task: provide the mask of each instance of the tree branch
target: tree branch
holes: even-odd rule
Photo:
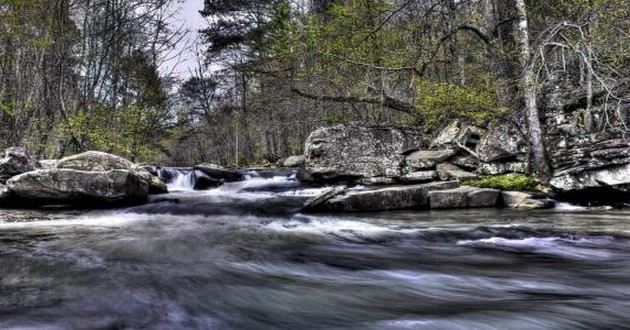
[[[295,94],[302,97],[314,100],[341,103],[360,103],[381,105],[391,109],[409,114],[413,113],[414,109],[413,105],[386,95],[381,98],[370,98],[354,96],[341,96],[323,95],[319,95],[308,93],[294,87],[290,90]]]

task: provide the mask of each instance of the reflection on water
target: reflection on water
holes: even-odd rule
[[[214,328],[255,329],[274,328],[297,329],[322,328],[389,329],[531,329],[622,328],[630,323],[630,212],[572,212],[544,211],[533,213],[487,210],[344,215],[262,214],[242,205],[257,198],[246,194],[246,201],[235,201],[232,196],[204,192],[196,195],[208,204],[223,203],[227,197],[235,212],[194,211],[201,203],[189,194],[174,202],[161,202],[138,209],[77,214],[4,211],[0,217],[0,328],[69,329],[203,329]],[[168,212],[169,206],[176,210],[188,208],[188,212]]]

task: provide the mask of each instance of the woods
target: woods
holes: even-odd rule
[[[630,7],[628,1],[598,0],[553,1],[491,0],[294,1],[290,0],[242,1],[206,0],[202,14],[209,25],[200,32],[204,46],[194,50],[198,65],[182,80],[161,69],[172,57],[184,31],[170,18],[176,10],[176,0],[97,0],[13,1],[0,1],[1,56],[0,113],[2,146],[27,145],[39,158],[56,157],[92,149],[118,153],[134,160],[184,165],[207,162],[229,165],[272,163],[283,157],[301,153],[308,133],[321,125],[354,122],[409,125],[423,128],[429,136],[457,118],[485,128],[502,122],[512,125],[529,140],[532,170],[545,180],[551,173],[547,140],[557,118],[568,113],[580,113],[577,127],[586,134],[603,133],[624,137],[628,131],[629,71]]]

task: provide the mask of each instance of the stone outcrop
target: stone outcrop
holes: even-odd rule
[[[134,168],[134,164],[130,161],[124,158],[104,152],[96,151],[90,151],[63,158],[58,162],[56,167],[60,169],[71,169],[83,171],[107,171],[120,169],[129,170]]]
[[[30,204],[47,204],[54,203],[84,206],[88,203],[108,205],[122,203],[127,204],[145,202],[149,191],[149,184],[138,174],[129,170],[91,171],[84,171],[72,169],[52,169],[48,170],[39,170],[25,173],[12,178],[7,182],[10,192],[20,199],[26,201]]]
[[[562,193],[574,193],[587,191],[591,189],[600,189],[605,188],[625,192],[630,191],[630,142],[622,139],[613,139],[597,142],[584,141],[569,148],[560,148],[554,153],[552,158],[555,171],[550,183],[553,188]]]
[[[451,181],[449,182],[437,182],[426,184],[402,186],[395,186],[384,188],[360,190],[348,190],[320,204],[315,210],[329,212],[369,212],[408,209],[420,209],[429,207],[429,192],[435,190],[457,188],[457,182]]]
[[[444,209],[469,208],[496,207],[498,204],[500,191],[495,189],[478,188],[472,187],[465,186],[453,189],[432,191],[429,193],[430,205],[432,209]]]
[[[406,155],[421,148],[423,144],[422,136],[419,130],[415,129],[385,126],[363,126],[355,124],[342,125],[319,128],[311,134],[305,143],[305,170],[308,174],[303,177],[310,177],[316,180],[339,180],[384,177],[397,177],[401,176]]]
[[[218,165],[210,164],[202,164],[194,167],[194,169],[203,173],[213,179],[220,180],[227,182],[235,182],[244,180],[244,176],[241,172],[234,170],[227,169]]]
[[[5,150],[3,158],[0,159],[0,183],[4,182],[10,178],[16,175],[42,168],[38,161],[32,158],[28,150],[21,147],[12,147]]]

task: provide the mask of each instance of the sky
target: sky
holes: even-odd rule
[[[199,14],[199,10],[203,9],[204,0],[182,0],[177,9],[177,14],[172,23],[174,28],[184,25],[188,33],[180,43],[177,50],[173,54],[181,53],[181,57],[172,59],[163,65],[161,69],[162,73],[168,73],[173,72],[178,77],[182,79],[188,78],[192,69],[196,66],[195,49],[195,45],[199,40],[198,30],[202,29],[206,24],[205,19]]]

